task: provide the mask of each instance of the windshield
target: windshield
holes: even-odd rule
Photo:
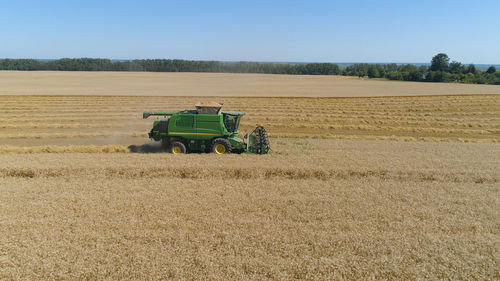
[[[224,114],[223,118],[224,124],[228,132],[233,132],[237,131],[237,126],[238,116],[232,115]]]

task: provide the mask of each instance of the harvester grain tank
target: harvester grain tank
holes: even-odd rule
[[[222,105],[214,102],[200,104],[196,104],[196,110],[187,110],[176,112],[143,112],[143,118],[145,119],[151,116],[162,116],[163,118],[158,119],[153,122],[153,127],[149,133],[149,138],[157,141],[161,141],[165,148],[171,153],[178,154],[192,152],[212,152],[217,154],[234,153],[240,153],[267,154],[270,149],[269,141],[266,130],[262,126],[257,127],[251,132],[245,135],[244,139],[238,137],[239,132],[238,130],[241,118],[245,115],[245,112],[231,111],[221,111]]]

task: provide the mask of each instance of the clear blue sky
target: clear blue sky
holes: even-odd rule
[[[35,58],[96,57],[118,59],[147,58],[175,58],[179,59],[317,62],[429,62],[432,56],[440,52],[446,52],[451,59],[467,63],[500,63],[500,0],[465,1],[461,0],[379,1],[236,1],[125,1],[88,0],[84,1],[16,1],[1,1],[0,12],[0,58]]]

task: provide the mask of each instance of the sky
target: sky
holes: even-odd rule
[[[124,0],[48,1],[0,0],[0,58],[31,58],[46,59],[86,57],[120,59],[136,59],[155,58],[201,60],[294,62],[429,62],[434,55],[443,51],[452,59],[463,63],[500,64],[500,0],[465,1],[461,0],[377,1],[360,0],[356,1],[298,1],[294,0],[242,1],[178,1],[130,1]]]

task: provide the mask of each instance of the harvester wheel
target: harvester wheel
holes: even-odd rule
[[[176,141],[172,142],[169,148],[170,153],[175,154],[182,154],[186,153],[186,148],[184,144],[181,142]]]
[[[212,153],[219,154],[231,153],[231,145],[227,139],[220,138],[216,138],[218,139],[213,140],[211,149]]]

